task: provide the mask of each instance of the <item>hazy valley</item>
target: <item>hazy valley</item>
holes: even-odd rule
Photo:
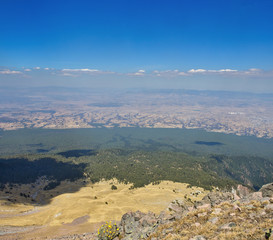
[[[0,98],[1,102],[0,111],[0,129],[9,130],[13,130],[23,128],[40,128],[55,129],[107,127],[105,128],[123,127],[158,128],[181,128],[192,129],[199,128],[215,132],[232,133],[238,135],[243,135],[269,138],[273,137],[273,106],[272,108],[273,94],[258,94],[238,92],[210,91],[176,90],[158,90],[130,89],[126,90],[94,89],[47,88],[17,89],[11,89],[5,88],[0,91]]]

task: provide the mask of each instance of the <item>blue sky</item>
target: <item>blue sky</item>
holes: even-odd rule
[[[99,81],[105,84],[136,86],[147,86],[183,88],[205,88],[209,89],[218,84],[218,88],[240,90],[248,80],[250,91],[259,89],[273,92],[273,13],[273,0],[170,0],[166,1],[156,0],[102,0],[98,1],[68,0],[63,1],[41,0],[0,0],[0,84],[6,85],[7,81],[11,84],[71,84],[77,79],[84,86],[88,83],[95,86],[100,86]],[[62,71],[65,69],[75,69],[79,71]],[[155,80],[156,76],[161,78]],[[237,70],[233,72],[228,70]]]

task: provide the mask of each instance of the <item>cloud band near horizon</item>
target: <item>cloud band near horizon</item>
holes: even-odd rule
[[[266,70],[255,68],[244,70],[240,70],[225,68],[216,70],[212,69],[191,69],[184,71],[176,70],[178,69],[172,70],[161,70],[163,71],[157,70],[147,71],[143,69],[134,72],[130,72],[124,73],[111,71],[101,70],[89,68],[81,68],[83,69],[77,68],[73,68],[57,69],[45,67],[46,68],[38,67],[31,68],[20,68],[22,69],[6,68],[0,69],[0,75],[27,75],[32,74],[32,72],[48,73],[56,75],[65,76],[77,76],[89,74],[95,75],[93,74],[105,75],[103,74],[111,75],[136,76],[142,77],[143,76],[168,77],[194,76],[195,75],[210,75],[233,76],[259,76],[263,77],[273,76],[273,70]]]

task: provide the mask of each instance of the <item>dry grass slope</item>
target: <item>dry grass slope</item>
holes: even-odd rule
[[[82,225],[86,224],[93,225],[108,220],[114,220],[119,221],[124,213],[131,211],[135,211],[139,210],[143,212],[151,211],[157,214],[164,210],[173,199],[183,199],[186,194],[190,196],[190,192],[203,191],[198,197],[192,196],[192,200],[200,200],[209,192],[197,187],[187,188],[188,184],[178,183],[168,181],[164,181],[157,185],[149,185],[145,187],[129,190],[131,185],[122,184],[115,180],[110,181],[104,181],[94,184],[90,184],[81,188],[78,192],[61,194],[53,199],[50,204],[43,206],[36,206],[20,204],[12,204],[6,205],[5,200],[0,200],[0,228],[7,226],[18,226],[22,227],[33,226],[47,226],[49,231],[56,231],[57,228],[67,228],[67,224],[75,223],[84,217],[85,221]],[[46,236],[46,231],[38,231],[40,238],[43,234]],[[111,187],[114,184],[118,188],[112,191]],[[62,186],[58,186],[56,191],[62,191]],[[22,239],[28,239],[27,236]],[[85,231],[88,229],[84,226]]]

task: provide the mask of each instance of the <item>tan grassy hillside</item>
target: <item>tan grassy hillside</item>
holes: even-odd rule
[[[64,226],[64,224],[69,224],[84,218],[86,224],[101,222],[107,220],[120,220],[123,214],[129,211],[135,211],[139,210],[143,212],[151,211],[157,213],[165,209],[173,199],[183,199],[186,194],[190,196],[191,192],[199,191],[203,192],[198,196],[191,196],[195,200],[199,200],[208,192],[196,187],[191,188],[187,188],[187,184],[164,181],[157,185],[149,185],[145,187],[129,190],[131,185],[122,184],[114,180],[110,181],[104,181],[94,184],[89,184],[78,191],[74,193],[65,193],[53,198],[50,204],[43,206],[36,206],[20,204],[8,204],[3,198],[0,202],[0,227],[9,226],[53,226]],[[118,190],[112,190],[111,187],[114,183]],[[62,191],[62,186],[58,186],[55,191]]]

